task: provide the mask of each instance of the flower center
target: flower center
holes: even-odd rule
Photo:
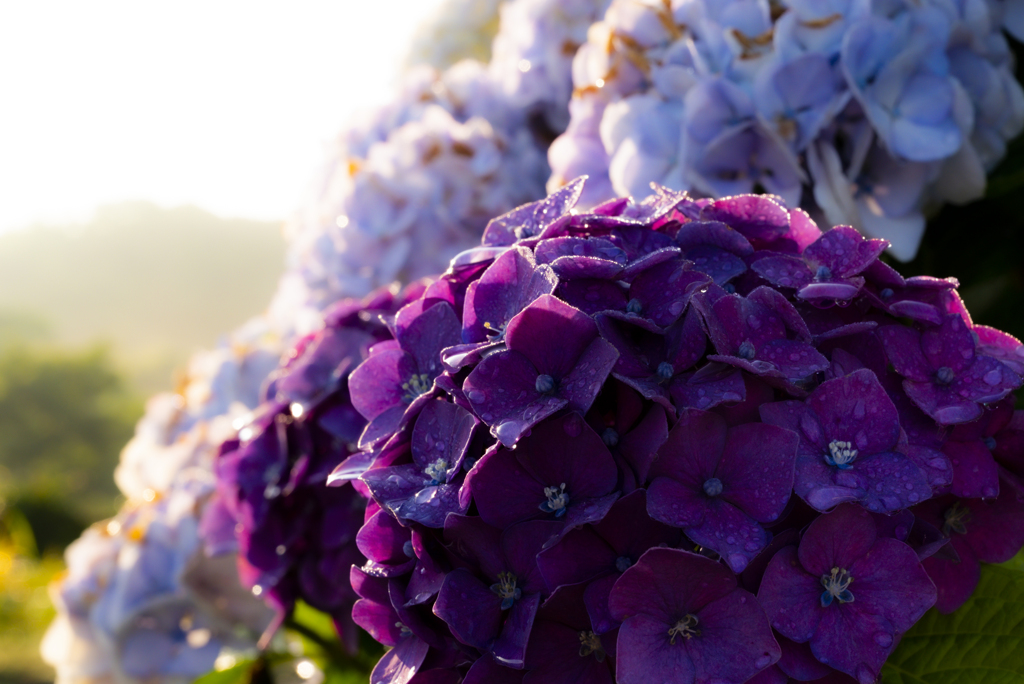
[[[413,374],[408,381],[401,386],[405,393],[403,396],[404,403],[409,404],[421,395],[427,392],[431,389],[433,383],[428,374]]]
[[[631,558],[623,556],[620,557],[615,560],[615,567],[618,572],[623,573],[633,564]]]
[[[821,576],[821,584],[825,589],[820,598],[822,607],[829,607],[835,598],[840,604],[849,603],[854,601],[854,597],[848,588],[854,579],[848,570],[833,567],[830,574]]]
[[[619,434],[614,428],[608,427],[603,431],[601,436],[602,440],[607,447],[612,448],[618,445],[619,441]]]
[[[753,344],[749,339],[740,344],[737,354],[740,358],[747,360],[753,360],[756,354],[755,348]]]
[[[567,506],[570,500],[569,495],[565,492],[566,484],[562,482],[559,487],[544,487],[544,494],[547,500],[539,505],[540,510],[549,513],[554,513],[556,517],[561,517],[565,514]]]
[[[706,495],[710,497],[715,497],[721,494],[723,490],[723,485],[720,479],[712,477],[705,481],[703,485],[703,489]]]
[[[438,459],[424,468],[424,473],[430,480],[429,485],[436,485],[445,480],[448,468],[448,464],[446,460],[442,458]]]
[[[504,327],[495,326],[490,321],[485,321],[483,324],[484,329],[487,336],[493,339],[499,339],[504,337],[505,331]]]
[[[832,272],[828,267],[824,265],[820,265],[817,270],[815,276],[815,280],[820,281],[828,280],[832,278]]]
[[[538,393],[543,394],[549,394],[553,392],[555,388],[555,381],[550,375],[542,374],[537,376],[535,383],[535,388]]]
[[[677,637],[681,636],[688,641],[695,636],[700,636],[701,632],[695,628],[699,621],[695,615],[691,614],[687,614],[668,630],[668,634],[670,637],[670,643],[674,644]]]
[[[513,603],[520,598],[522,594],[521,589],[516,587],[516,576],[509,572],[501,572],[498,576],[498,582],[490,586],[490,590],[502,599],[501,609],[506,610],[512,607]]]
[[[936,372],[935,379],[937,384],[942,385],[949,385],[955,379],[955,372],[949,367],[940,367]]]
[[[671,380],[675,373],[673,366],[667,362],[662,362],[657,366],[656,375],[660,383],[663,383]]]
[[[638,299],[634,298],[629,300],[627,304],[626,309],[627,313],[634,314],[640,314],[642,310],[642,304]]]
[[[595,658],[599,663],[603,661],[606,655],[599,638],[593,631],[579,631],[579,638],[580,642],[579,657],[585,657],[593,654]]]
[[[858,454],[858,450],[852,448],[852,443],[847,441],[840,441],[836,440],[831,442],[828,446],[829,450],[829,454],[825,455],[824,459],[827,464],[843,470],[852,469],[852,464]]]
[[[952,531],[960,534],[966,534],[966,523],[970,521],[971,515],[970,509],[958,501],[943,513],[944,523],[942,529],[943,533],[948,537]]]

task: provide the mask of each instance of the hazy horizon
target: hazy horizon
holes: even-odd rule
[[[281,231],[282,223],[223,218],[191,205],[164,208],[148,202],[136,201],[100,207],[89,222],[66,224],[39,224],[0,235],[0,337],[18,337],[31,345],[80,348],[98,344],[110,345],[113,356],[138,391],[148,393],[172,388],[172,372],[182,368],[193,351],[214,347],[220,338],[266,309],[284,267],[285,243]]]
[[[167,208],[188,203],[218,215],[265,221],[285,218],[302,204],[331,140],[357,111],[385,101],[393,92],[411,36],[443,0],[397,0],[384,4],[300,0],[287,4],[233,0],[135,3],[130,0],[40,0],[30,3],[0,3],[0,88],[6,103],[0,118],[0,187],[6,188],[0,208],[0,235],[34,225],[87,221],[99,205],[146,200]]]

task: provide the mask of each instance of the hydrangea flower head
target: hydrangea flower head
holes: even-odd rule
[[[877,680],[882,664],[895,647],[900,635],[922,616],[936,601],[936,590],[911,547],[894,539],[880,538],[870,514],[862,508],[847,503],[816,519],[805,532],[798,547],[786,546],[770,561],[757,596],[774,628],[784,636],[799,643],[809,642],[814,656],[821,662],[855,677],[863,684],[869,684]]]
[[[780,196],[792,207],[810,196],[814,201],[804,207],[831,225],[851,225],[869,237],[889,240],[892,254],[902,260],[912,260],[924,231],[924,209],[946,202],[964,203],[983,195],[986,175],[1005,153],[1005,144],[1024,127],[1024,91],[1013,77],[1011,52],[1002,30],[1016,26],[996,3],[975,3],[970,10],[946,2],[747,2],[614,0],[589,31],[574,60],[570,126],[551,146],[549,191],[584,172],[594,179],[583,202],[592,206],[614,195],[648,196],[650,182],[714,198],[762,190]],[[850,277],[837,274],[834,289]]]
[[[926,340],[959,339],[974,328],[951,280],[905,279],[877,259],[884,245],[845,228],[822,233],[806,214],[769,197],[743,196],[701,201],[660,187],[647,201],[612,200],[587,213],[574,208],[587,189],[577,180],[550,197],[491,220],[482,245],[456,257],[445,274],[400,311],[392,330],[430,329],[430,358],[414,361],[437,372],[427,393],[393,410],[403,415],[340,465],[333,476],[365,488],[373,498],[356,541],[368,560],[353,577],[378,577],[402,593],[374,600],[391,625],[399,606],[431,611],[433,628],[404,637],[367,619],[379,640],[407,650],[381,661],[384,683],[453,678],[451,655],[469,661],[468,682],[587,681],[781,682],[788,678],[874,681],[900,636],[937,600],[937,583],[950,602],[973,590],[970,565],[945,567],[959,544],[979,558],[1002,558],[1024,540],[970,527],[953,507],[980,505],[962,496],[978,485],[955,454],[981,449],[1000,479],[998,500],[982,492],[985,516],[1024,519],[1016,507],[1018,426],[1007,396],[1017,385],[1012,342],[982,328],[962,359],[999,372],[998,392],[960,400],[981,418],[949,426],[922,407],[889,337],[909,334],[927,359]],[[383,349],[414,357],[408,343],[386,342],[350,375],[351,403],[374,402],[380,387],[358,380]],[[432,316],[446,311],[443,327]]]

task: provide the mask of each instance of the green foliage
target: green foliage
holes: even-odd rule
[[[943,615],[932,609],[904,636],[899,646],[886,663],[882,673],[882,684],[1024,684],[1024,554],[1001,566],[983,565],[980,582],[971,598],[953,615]]]
[[[23,528],[12,536],[23,538],[13,543],[11,537],[0,531],[0,684],[31,684],[54,681],[52,670],[42,662],[39,652],[39,644],[46,628],[53,617],[54,610],[48,596],[47,587],[64,568],[59,557],[53,556],[37,559],[22,553],[20,547],[26,545]]]
[[[368,681],[370,672],[382,654],[381,646],[370,638],[365,632],[359,630],[360,642],[357,655],[349,655],[342,646],[330,616],[316,610],[303,602],[299,602],[286,624],[290,633],[299,639],[302,646],[302,653],[315,662],[325,674],[325,684],[363,684]]]
[[[272,684],[277,681],[291,681],[308,678],[296,668],[313,664],[324,675],[323,684],[365,684],[373,667],[382,655],[381,646],[360,630],[361,641],[357,655],[349,654],[341,645],[331,617],[300,601],[266,651],[257,657],[241,660],[224,669],[212,672],[196,680],[194,684]]]
[[[142,403],[125,388],[105,349],[99,348],[78,352],[36,351],[17,345],[0,351],[0,485],[32,523],[33,513],[41,515],[41,523],[32,525],[42,546],[58,550],[81,529],[82,521],[113,514],[117,492],[111,476],[120,451],[132,434],[134,423],[141,414]],[[11,492],[11,483],[17,484],[17,491]]]
[[[250,684],[259,678],[254,676],[259,670],[263,659],[247,659],[237,663],[231,667],[221,670],[215,670],[195,680],[195,684]]]

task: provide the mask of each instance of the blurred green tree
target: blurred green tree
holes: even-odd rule
[[[78,351],[32,348],[17,342],[0,346],[0,492],[16,504],[26,516],[41,547],[62,546],[76,519],[90,520],[111,515],[116,509],[118,494],[111,475],[121,449],[133,433],[133,426],[142,413],[142,402],[127,389],[104,346]]]

